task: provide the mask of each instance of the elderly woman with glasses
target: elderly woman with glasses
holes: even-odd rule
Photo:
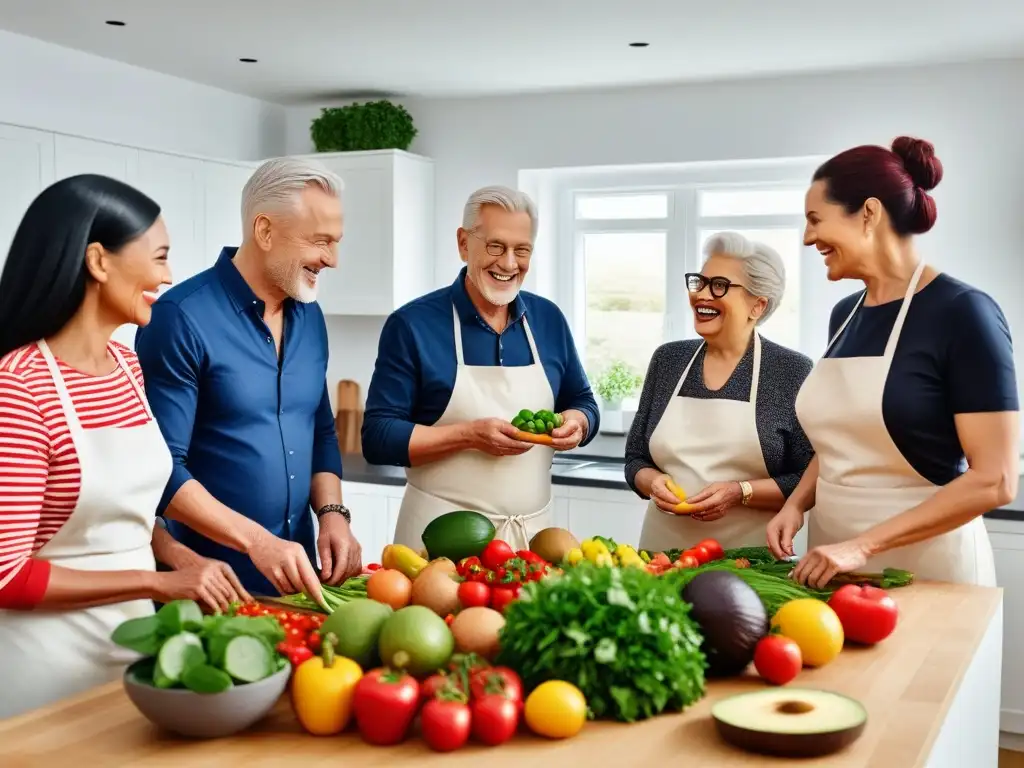
[[[640,547],[651,550],[686,549],[712,537],[725,548],[765,545],[767,525],[798,484],[812,457],[812,450],[795,416],[795,395],[813,367],[810,358],[763,338],[755,329],[776,311],[785,290],[785,266],[775,250],[730,231],[709,238],[701,271],[685,275],[695,328],[701,339],[670,342],[658,348],[652,358],[626,448],[625,479],[638,495],[650,501],[641,534]]]

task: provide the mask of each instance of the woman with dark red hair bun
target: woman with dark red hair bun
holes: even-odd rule
[[[796,490],[768,526],[768,544],[777,557],[793,555],[792,539],[809,514],[808,551],[793,572],[799,582],[821,587],[839,573],[896,567],[912,571],[918,578],[995,586],[995,562],[981,515],[1014,499],[1019,475],[1019,406],[1011,338],[1005,315],[989,295],[927,265],[915,246],[914,235],[930,231],[936,220],[936,203],[929,193],[942,179],[943,169],[930,142],[902,136],[890,148],[863,145],[838,154],[817,169],[806,197],[806,245],[814,245],[824,258],[829,280],[856,279],[866,288],[840,302],[833,310],[827,351],[805,381],[796,401],[796,414],[816,453]]]

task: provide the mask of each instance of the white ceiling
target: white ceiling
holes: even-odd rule
[[[281,104],[377,93],[391,95],[453,96],[643,84],[905,64],[1024,56],[1024,4],[1019,0],[695,0],[289,0],[0,0],[0,28]],[[629,48],[634,40],[651,43],[646,49]],[[124,28],[105,25],[108,19],[125,21]],[[240,64],[239,57],[258,58],[257,64]]]

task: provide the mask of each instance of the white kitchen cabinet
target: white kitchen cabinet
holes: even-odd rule
[[[343,503],[350,509],[352,517],[352,531],[361,545],[364,564],[373,563],[380,563],[383,548],[393,541],[394,532],[398,509],[405,487],[379,484],[359,483],[342,480]]]
[[[1000,731],[1024,735],[1024,655],[1019,651],[1024,644],[1024,521],[993,520],[985,520],[994,552],[998,586],[1004,589],[1003,606],[1003,644]]]
[[[55,158],[55,181],[81,174],[98,174],[110,177],[129,184],[136,184],[139,156],[139,150],[133,147],[59,134],[54,135]]]
[[[208,265],[213,265],[223,247],[236,247],[240,245],[242,237],[242,191],[255,169],[256,165],[205,161],[203,165],[204,189],[204,249],[208,256]]]
[[[405,303],[433,289],[434,241],[434,169],[433,160],[397,150],[317,154],[310,156],[340,176],[345,186],[342,196],[344,209],[344,235],[338,251],[338,268],[322,271],[319,278],[318,302],[326,315],[384,316]]]
[[[580,541],[598,535],[613,539],[617,542],[638,545],[644,515],[647,503],[629,491],[603,488],[576,486],[560,486],[568,492],[568,530]]]
[[[198,159],[141,150],[138,155],[137,187],[159,204],[170,239],[169,263],[174,283],[179,283],[203,270],[211,264],[216,255],[207,252],[204,240],[204,162]]]
[[[3,267],[14,235],[29,205],[54,179],[54,137],[51,133],[0,124],[0,176],[3,180],[0,190],[0,272]]]

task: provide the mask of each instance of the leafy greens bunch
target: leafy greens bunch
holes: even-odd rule
[[[677,585],[636,568],[606,568],[584,562],[562,573],[525,585],[518,600],[506,607],[506,623],[501,633],[501,649],[497,662],[517,669],[528,691],[547,680],[557,679],[573,683],[585,694],[591,718],[607,717],[627,722],[649,718],[666,711],[681,711],[704,696],[706,660],[700,649],[702,638],[696,623],[689,615],[690,606],[681,599]]]

